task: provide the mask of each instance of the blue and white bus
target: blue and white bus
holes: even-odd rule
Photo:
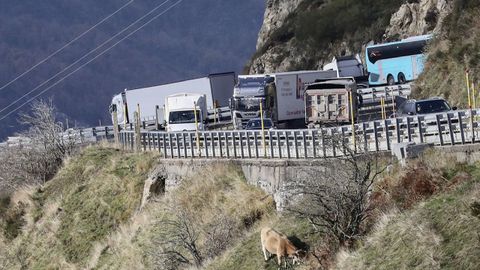
[[[369,46],[366,49],[366,57],[367,69],[369,73],[369,85],[382,85],[386,84],[391,85],[398,83],[402,84],[416,79],[423,70],[425,58],[424,51],[428,41],[431,39],[432,35],[424,35],[407,38],[400,41]]]

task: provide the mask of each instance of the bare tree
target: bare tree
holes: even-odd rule
[[[195,228],[197,227],[193,219],[193,215],[182,207],[171,202],[167,209],[169,214],[160,219],[157,224],[159,231],[157,235],[152,239],[155,249],[151,254],[154,259],[154,264],[157,268],[171,270],[177,269],[183,265],[195,265],[197,268],[201,266],[204,259],[198,247],[198,240],[201,233]]]
[[[18,145],[4,148],[0,150],[0,186],[14,188],[19,185],[37,183],[43,183],[52,178],[61,165],[64,158],[75,151],[77,139],[76,134],[64,135],[62,124],[57,121],[56,116],[56,111],[51,101],[36,101],[32,105],[30,114],[24,114],[20,116],[20,123],[27,125],[28,129],[24,132],[19,134],[23,141]]]
[[[370,211],[369,200],[372,185],[376,177],[384,170],[385,166],[381,166],[377,155],[368,153],[359,147],[359,141],[355,150],[341,138],[331,137],[328,141],[338,149],[342,151],[342,156],[335,158],[325,158],[320,168],[313,168],[306,172],[302,180],[291,184],[287,188],[298,198],[298,202],[288,207],[288,210],[300,216],[308,219],[315,229],[325,231],[334,236],[341,245],[347,245],[360,235],[363,221],[367,218]]]

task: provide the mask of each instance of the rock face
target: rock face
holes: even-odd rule
[[[277,29],[282,26],[287,16],[293,12],[303,0],[268,0],[266,4],[266,9],[264,17],[264,21],[259,33],[256,49],[260,49],[264,45],[270,35]]]
[[[270,43],[276,30],[285,25],[288,20],[289,16],[302,6],[306,7],[309,0],[268,0],[267,2],[263,25],[259,33],[257,44],[257,52],[249,64],[248,73],[253,74],[267,73],[303,69],[321,69],[324,64],[330,62],[333,56],[345,54],[350,54],[361,53],[359,49],[355,51],[344,41],[340,40],[330,45],[329,48],[321,52],[317,51],[313,54],[305,50],[294,36],[285,38],[282,42]],[[384,40],[396,40],[410,36],[431,33],[440,31],[443,22],[445,18],[452,10],[453,0],[409,0],[399,8],[397,12],[393,14],[390,20],[390,25],[385,29]],[[322,9],[321,5],[313,8]],[[365,45],[370,40],[365,40]]]
[[[400,39],[416,35],[421,35],[431,33],[438,33],[441,29],[443,22],[446,17],[452,10],[453,4],[453,0],[422,0],[417,2],[403,4],[400,8],[399,11],[392,15],[390,22],[390,26],[387,28],[385,33],[386,39]]]
[[[279,46],[275,46],[271,47],[259,56],[253,60],[248,71],[249,74],[254,74],[286,71],[292,63],[302,58],[301,50],[295,50],[295,46],[292,46],[292,38],[288,42]],[[267,43],[274,32],[282,26],[289,15],[296,10],[300,3],[307,0],[268,0],[266,4],[266,9],[264,17],[264,21],[257,41],[257,52],[262,50],[263,46]]]

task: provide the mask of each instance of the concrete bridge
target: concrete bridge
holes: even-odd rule
[[[282,211],[292,200],[292,195],[286,187],[291,183],[303,180],[308,177],[316,177],[312,172],[320,170],[325,164],[325,159],[300,159],[296,160],[264,159],[187,159],[183,158],[167,159],[161,158],[155,169],[151,174],[146,184],[144,194],[148,194],[152,188],[152,186],[163,191],[169,191],[174,189],[180,184],[183,179],[195,177],[202,170],[213,167],[217,165],[234,165],[241,169],[245,177],[245,181],[249,184],[260,188],[273,197],[275,201],[277,210]],[[437,147],[435,151],[438,151],[447,158],[451,158],[459,162],[472,163],[480,160],[480,144],[475,145],[461,145]],[[387,152],[383,152],[382,157],[387,161],[392,158]]]

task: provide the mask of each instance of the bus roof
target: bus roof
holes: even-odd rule
[[[403,39],[399,41],[384,43],[367,46],[367,49],[370,48],[380,47],[390,45],[400,44],[408,42],[420,41],[424,40],[428,40],[432,38],[432,35],[430,34],[426,35],[424,35],[414,36]]]

